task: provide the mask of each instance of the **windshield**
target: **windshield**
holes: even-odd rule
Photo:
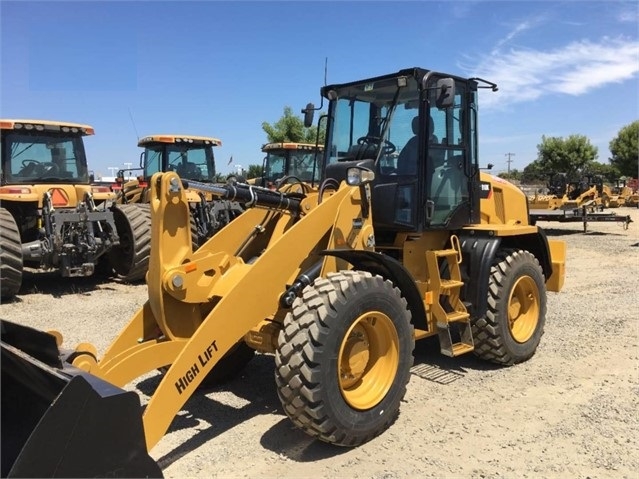
[[[406,79],[406,86],[398,87],[397,77],[377,82],[344,86],[336,91],[338,100],[332,104],[332,127],[329,133],[328,145],[329,149],[328,162],[332,163],[344,159],[355,159],[372,158],[378,160],[380,168],[395,168],[398,156],[414,135],[412,121],[418,115],[419,95],[418,82],[412,77]],[[379,140],[383,135],[383,141]]]
[[[281,178],[285,175],[285,171],[286,159],[285,152],[269,152],[266,158],[265,175],[265,179],[267,183],[273,183]]]
[[[315,167],[315,174],[314,176],[315,151],[289,149],[281,151],[269,151],[266,158],[265,177],[266,182],[275,182],[285,176],[293,176],[303,181],[308,182],[319,179],[319,168]]]
[[[4,183],[39,183],[55,181],[73,183],[89,183],[87,164],[82,137],[78,136],[72,137],[68,136],[37,133],[18,133],[10,132],[2,135],[2,170]]]
[[[144,176],[149,179],[154,173],[166,171],[176,171],[181,178],[203,181],[215,181],[216,175],[213,148],[209,145],[194,145],[187,146],[171,144],[160,144],[146,147],[144,155],[145,160]]]

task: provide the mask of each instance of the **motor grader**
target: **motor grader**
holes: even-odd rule
[[[247,183],[275,189],[284,183],[295,182],[308,184],[312,186],[319,183],[320,173],[318,165],[318,160],[324,146],[306,143],[292,142],[271,142],[263,145],[261,151],[267,155],[263,159],[261,176],[247,181]]]
[[[57,332],[46,333],[3,322],[2,351],[2,468],[9,475],[155,476],[162,473],[147,455],[168,429],[176,414],[207,377],[221,367],[236,368],[243,347],[274,355],[276,388],[284,412],[296,426],[318,440],[351,448],[382,434],[396,419],[409,382],[415,340],[438,338],[442,354],[455,357],[468,352],[500,365],[512,365],[532,358],[542,337],[547,311],[547,291],[561,291],[565,273],[565,243],[547,238],[542,228],[529,225],[525,195],[514,185],[480,171],[478,157],[477,89],[497,86],[477,78],[468,79],[418,68],[412,68],[382,76],[321,88],[322,99],[328,99],[327,130],[320,187],[305,194],[241,184],[223,185],[185,184],[175,172],[157,173],[151,178],[152,252],[147,278],[148,298],[101,357],[90,343],[69,350],[55,351],[63,336]],[[246,205],[248,209],[194,252],[191,243],[190,209],[186,191],[193,186]],[[134,391],[122,389],[141,375],[160,370],[163,377],[143,410],[137,405]],[[38,448],[47,437],[56,444],[45,458]],[[314,108],[310,103],[305,110],[305,124],[311,125]],[[113,439],[114,434],[127,440],[125,447]],[[33,387],[35,377],[50,387]],[[87,414],[76,406],[86,398]],[[99,412],[109,408],[108,425]],[[25,398],[16,405],[9,398]]]
[[[122,204],[122,210],[138,211],[136,215],[120,216],[116,217],[116,223],[123,223],[132,234],[121,238],[120,247],[113,251],[112,262],[117,273],[127,280],[134,281],[143,279],[148,269],[148,262],[150,251],[151,235],[148,182],[155,172],[176,171],[182,179],[195,180],[209,184],[217,182],[213,147],[221,145],[221,139],[190,135],[159,134],[142,137],[138,142],[138,146],[144,148],[140,156],[139,169],[142,173],[135,179],[123,182],[124,170],[119,171],[120,185],[117,195],[116,203]],[[191,208],[194,233],[193,237],[194,245],[199,245],[244,211],[241,205],[234,201],[221,200],[201,190],[190,188],[187,193]]]
[[[0,123],[2,162],[2,177],[0,181],[0,282],[2,299],[6,300],[16,295],[20,288],[25,267],[40,271],[58,271],[62,277],[83,277],[93,275],[100,265],[108,264],[108,254],[118,246],[120,235],[127,233],[118,229],[116,217],[127,218],[128,212],[109,205],[114,195],[107,186],[94,185],[88,170],[83,138],[94,133],[92,126],[76,123],[42,120],[2,119]]]

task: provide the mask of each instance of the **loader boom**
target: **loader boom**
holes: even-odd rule
[[[157,173],[151,179],[152,250],[156,252],[151,258],[148,277],[149,300],[135,315],[100,361],[91,363],[92,356],[81,356],[73,363],[120,387],[141,375],[164,366],[171,365],[146,407],[143,419],[148,450],[161,439],[179,410],[220,358],[250,331],[262,322],[271,320],[279,307],[279,300],[288,285],[313,262],[324,261],[328,268],[335,268],[335,258],[318,256],[321,249],[364,248],[370,228],[362,214],[360,189],[344,185],[317,204],[317,193],[300,200],[300,208],[308,219],[300,222],[288,211],[254,208],[237,218],[232,229],[223,229],[195,252],[191,251],[188,203],[179,177],[174,173]],[[262,248],[261,241],[268,241],[266,251],[257,259],[242,256],[241,247],[252,252],[251,242]],[[309,255],[308,244],[318,245],[314,254]],[[252,301],[246,301],[244,291],[252,291]]]

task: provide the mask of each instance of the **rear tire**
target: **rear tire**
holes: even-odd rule
[[[109,259],[115,272],[127,282],[143,281],[148,270],[151,245],[151,213],[149,204],[120,204],[113,207],[114,220],[119,238],[119,245],[111,249],[109,253]]]
[[[504,365],[511,365],[525,361],[534,355],[543,334],[546,311],[546,294],[545,281],[541,267],[534,255],[525,250],[503,250],[498,253],[493,263],[489,280],[488,307],[486,316],[472,321],[472,330],[475,346],[475,354],[482,359]]]
[[[344,446],[357,446],[381,434],[395,421],[410,378],[410,371],[413,361],[414,337],[407,304],[397,288],[390,282],[366,272],[344,271],[318,279],[303,291],[303,297],[295,299],[292,312],[288,313],[279,336],[275,358],[277,391],[285,412],[294,424],[310,435],[328,443]]]
[[[16,222],[10,212],[4,208],[0,208],[0,295],[3,300],[10,299],[17,295],[22,284],[23,268],[23,261],[20,232]]]

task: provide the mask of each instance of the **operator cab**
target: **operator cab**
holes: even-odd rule
[[[276,143],[268,143],[262,146],[262,152],[267,154],[263,160],[261,178],[259,184],[264,187],[275,187],[281,182],[291,178],[294,180],[313,184],[318,182],[320,174],[317,164],[319,153],[323,150],[323,146],[317,146],[313,144],[289,142],[278,142]]]
[[[138,146],[145,148],[140,157],[140,166],[143,170],[144,178],[150,179],[153,174],[159,172],[175,171],[183,179],[207,182],[215,182],[216,174],[213,147],[221,145],[221,140],[214,138],[185,135],[154,135],[145,137],[138,141]]]
[[[93,128],[87,125],[40,120],[0,120],[2,171],[2,184],[44,184],[48,183],[89,184],[90,179],[83,140],[83,136],[95,134]]]
[[[477,79],[464,79],[413,67],[393,74],[351,83],[325,86],[321,91],[322,96],[329,100],[324,165],[324,177],[340,181],[344,179],[347,167],[355,164],[367,167],[374,171],[375,179],[371,186],[373,218],[376,230],[419,232],[425,229],[454,229],[479,222],[479,193],[477,146]],[[308,104],[304,123],[311,123],[313,106]]]

